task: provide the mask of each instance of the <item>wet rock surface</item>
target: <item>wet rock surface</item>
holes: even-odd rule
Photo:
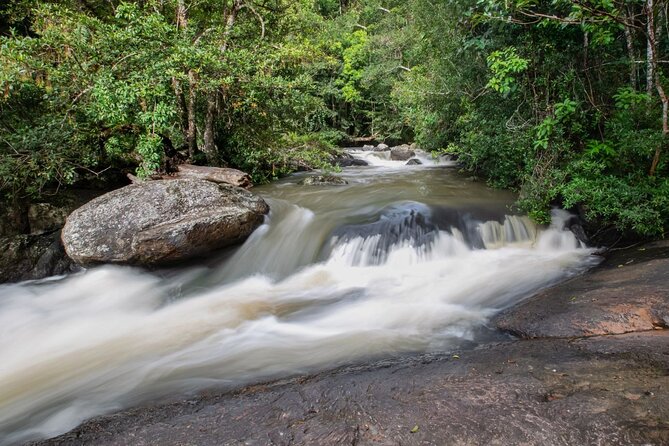
[[[429,356],[346,369],[305,378],[249,387],[236,392],[221,394],[208,393],[187,401],[141,408],[91,420],[68,434],[37,444],[46,445],[104,445],[141,444],[184,445],[290,444],[461,445],[505,444],[548,445],[600,444],[615,445],[642,444],[661,445],[669,443],[669,336],[664,331],[602,338],[542,340],[502,343],[442,356]]]
[[[178,179],[166,181],[151,181],[127,186],[98,197],[71,213],[61,235],[67,254],[79,264],[114,263],[150,265],[179,261],[223,247],[241,242],[261,224],[269,208],[263,199],[241,188],[202,180]]]
[[[406,202],[392,205],[384,208],[375,220],[359,224],[345,225],[334,230],[330,237],[329,247],[335,247],[356,238],[375,238],[373,253],[367,260],[379,264],[387,260],[390,247],[403,242],[415,246],[424,246],[433,243],[437,235],[438,228],[431,220],[431,209],[423,204],[415,202]],[[358,261],[362,261],[361,257]]]
[[[497,316],[493,322],[498,328],[524,338],[553,337],[573,337],[618,334],[667,328],[669,324],[669,241],[662,241],[613,253],[596,269],[588,274],[544,291]]]
[[[492,321],[501,326],[503,321],[525,322],[530,327],[515,325],[514,332],[545,333],[545,339],[508,340],[442,354],[390,360],[223,392],[209,391],[187,400],[151,405],[93,419],[66,434],[36,445],[183,445],[187,444],[210,445],[334,445],[343,444],[366,445],[584,445],[595,444],[618,445],[642,444],[659,446],[669,444],[669,330],[661,325],[634,325],[638,322],[619,309],[641,307],[661,316],[667,281],[667,242],[660,242],[615,253],[590,273],[543,292]],[[612,321],[628,326],[620,330]]]

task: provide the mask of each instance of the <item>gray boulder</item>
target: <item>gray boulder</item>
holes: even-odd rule
[[[241,188],[202,180],[184,179],[165,181],[151,181],[130,185],[103,195],[89,202],[69,215],[62,233],[62,240],[67,254],[76,262],[83,265],[107,263],[150,265],[168,263],[187,259],[226,246],[242,242],[263,222],[263,216],[269,212],[269,207],[263,199]]]
[[[391,149],[391,155],[390,153],[391,160],[400,161],[406,161],[415,156],[415,152],[411,149],[409,145],[403,144],[405,145],[396,146]]]
[[[390,149],[390,147],[386,144],[382,143],[378,145],[374,149],[374,151],[389,151]]]
[[[417,158],[413,158],[409,160],[408,160],[406,164],[407,165],[419,165],[423,164],[421,160]]]
[[[363,145],[362,150],[367,151],[371,151],[375,149],[375,146],[371,145]]]

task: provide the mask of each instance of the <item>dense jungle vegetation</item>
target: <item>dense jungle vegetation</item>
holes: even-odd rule
[[[0,6],[0,191],[7,203],[21,201],[112,167],[133,170],[143,177],[182,161],[238,167],[262,182],[305,166],[326,167],[334,148],[351,136],[374,136],[378,141],[417,142],[423,149],[456,155],[464,167],[493,186],[518,189],[522,208],[544,223],[553,204],[577,210],[602,230],[612,228],[639,237],[662,237],[669,226],[668,106],[669,1],[652,0],[537,1],[527,0],[135,0],[4,0]]]

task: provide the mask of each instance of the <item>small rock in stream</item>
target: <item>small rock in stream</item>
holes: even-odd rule
[[[324,185],[345,185],[349,183],[345,180],[343,178],[331,175],[319,175],[317,176],[311,176],[302,180],[297,184],[304,185],[309,185],[313,186]]]

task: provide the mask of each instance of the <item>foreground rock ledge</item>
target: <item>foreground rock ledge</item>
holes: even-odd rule
[[[536,340],[487,345],[476,350],[435,357],[430,356],[347,369],[289,381],[249,387],[238,392],[223,394],[205,394],[187,401],[139,408],[91,420],[69,433],[38,444],[43,445],[325,445],[595,445],[669,445],[669,332],[664,331],[587,338],[570,341],[563,339]]]
[[[83,265],[102,263],[113,263],[151,265],[175,262],[196,256],[218,248],[242,242],[263,222],[263,217],[270,209],[263,199],[241,188],[202,180],[177,179],[168,181],[153,181],[126,186],[94,199],[69,215],[62,232],[62,240],[67,254],[76,262]]]

